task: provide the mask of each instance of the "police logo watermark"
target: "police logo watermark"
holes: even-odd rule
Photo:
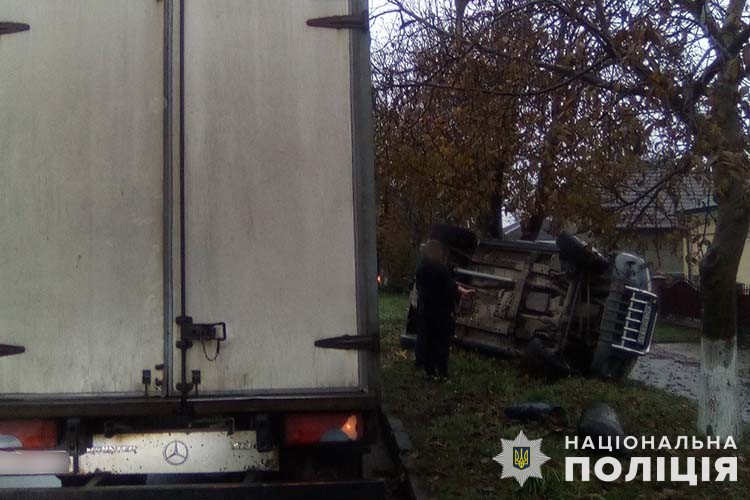
[[[521,431],[515,440],[508,440],[502,439],[502,452],[492,459],[503,467],[501,478],[505,478],[514,477],[522,487],[526,480],[532,477],[542,478],[541,467],[550,458],[543,453],[541,449],[542,439],[530,440]]]
[[[693,436],[676,436],[676,442],[663,435],[660,440],[653,436],[608,436],[599,436],[596,440],[591,436],[586,436],[581,444],[578,436],[565,436],[565,450],[587,450],[609,453],[625,450],[630,452],[639,448],[641,456],[632,456],[628,464],[613,456],[606,456],[596,459],[594,464],[589,456],[565,456],[565,481],[591,481],[591,470],[598,481],[611,482],[620,480],[624,476],[625,483],[636,480],[652,482],[654,474],[657,482],[670,481],[674,483],[685,482],[692,486],[696,486],[701,482],[736,482],[738,478],[738,457],[734,454],[723,456],[680,456],[684,453],[692,455],[692,450],[738,450],[733,437],[708,436],[704,438]],[[669,450],[670,457],[658,456],[648,456],[648,450],[654,451]],[[670,450],[685,450],[682,453]]]

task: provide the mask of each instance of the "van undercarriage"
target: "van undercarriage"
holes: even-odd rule
[[[645,261],[636,255],[621,253],[607,257],[574,236],[564,233],[554,242],[486,240],[477,242],[472,233],[452,226],[435,226],[432,238],[440,240],[451,252],[448,261],[458,283],[477,292],[462,301],[455,315],[455,343],[497,355],[524,357],[533,371],[548,376],[563,376],[570,373],[619,379],[627,376],[637,359],[649,351],[656,319],[656,296],[652,291],[651,278]],[[408,322],[402,344],[415,344],[417,293],[413,290]]]

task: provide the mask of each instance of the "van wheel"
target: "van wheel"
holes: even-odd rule
[[[610,264],[607,258],[592,246],[588,245],[579,238],[567,232],[562,232],[557,239],[556,242],[560,250],[560,254],[563,259],[571,262],[582,271],[589,270],[597,274],[602,274],[609,268]]]
[[[465,253],[470,254],[474,252],[477,244],[477,236],[471,231],[462,227],[445,224],[435,224],[431,227],[430,234],[430,238],[438,241],[446,246]]]

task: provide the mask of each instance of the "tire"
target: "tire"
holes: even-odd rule
[[[587,244],[577,237],[567,232],[562,232],[557,239],[557,245],[560,250],[560,255],[563,259],[573,263],[580,271],[591,271],[596,274],[602,274],[606,272],[610,266],[609,260],[597,250],[593,247]]]
[[[430,234],[430,238],[438,241],[448,247],[467,254],[473,253],[477,245],[477,236],[471,231],[461,227],[445,224],[436,224],[431,227]]]

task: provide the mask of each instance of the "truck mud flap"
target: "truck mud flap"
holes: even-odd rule
[[[201,500],[221,500],[229,498],[236,500],[300,500],[315,499],[338,500],[379,500],[384,498],[385,490],[383,480],[363,480],[361,481],[321,483],[270,483],[226,484],[173,485],[96,487],[90,488],[30,489],[0,489],[0,499],[27,500]]]

